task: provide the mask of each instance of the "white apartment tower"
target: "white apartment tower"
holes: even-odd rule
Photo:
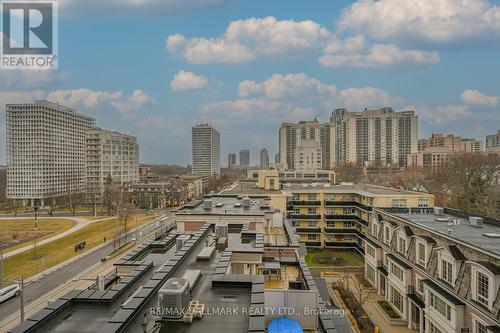
[[[57,197],[72,192],[80,192],[85,189],[86,173],[86,131],[95,125],[94,118],[77,113],[74,109],[45,101],[35,101],[34,103],[16,104],[6,104],[6,124],[7,198],[23,200],[24,204],[35,204],[35,199],[42,207],[46,199]]]
[[[338,163],[347,162],[361,164],[372,164],[405,166],[407,155],[417,151],[418,118],[413,111],[407,111],[395,112],[391,107],[372,110],[365,110],[361,112],[349,112],[344,109],[337,109],[332,112],[331,122],[336,130],[336,146],[339,153],[334,160]]]
[[[205,123],[192,126],[192,174],[198,176],[206,176],[212,178],[218,178],[220,175],[220,135],[218,131],[207,123]]]
[[[139,149],[136,137],[114,131],[110,131],[98,128],[93,128],[87,131],[86,139],[87,167],[87,192],[95,194],[103,194],[106,178],[110,175],[114,183],[122,185],[137,182],[139,179]]]
[[[279,133],[279,161],[287,170],[298,170],[298,168],[304,169],[305,165],[296,165],[296,161],[300,161],[300,154],[307,154],[310,158],[314,154],[316,162],[319,154],[321,162],[319,164],[315,162],[315,165],[324,170],[329,170],[335,165],[335,129],[331,123],[320,124],[316,119],[312,121],[301,121],[298,123],[283,123],[280,128]],[[321,153],[316,153],[319,146]],[[315,151],[309,153],[309,148]]]
[[[269,154],[267,150],[268,149],[263,148],[260,152],[260,168],[263,169],[269,169]]]

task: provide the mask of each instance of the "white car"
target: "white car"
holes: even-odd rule
[[[0,303],[1,303],[15,296],[18,296],[20,293],[20,288],[18,284],[14,284],[1,289],[0,290]]]

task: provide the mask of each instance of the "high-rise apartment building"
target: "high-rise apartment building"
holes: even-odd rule
[[[192,174],[198,176],[205,176],[213,178],[218,178],[220,175],[220,135],[218,131],[210,125],[206,123],[202,123],[194,126],[192,126]]]
[[[466,153],[474,153],[481,152],[484,150],[483,145],[483,141],[478,140],[471,138],[464,138],[466,139],[462,139],[462,144],[461,142],[462,147],[462,151]]]
[[[269,169],[269,154],[267,150],[268,149],[263,148],[260,152],[260,168],[263,169]]]
[[[335,128],[329,123],[320,123],[316,120],[311,121],[301,121],[298,123],[283,123],[280,128],[279,133],[279,154],[280,162],[286,169],[291,170],[305,167],[302,165],[295,165],[296,161],[300,161],[300,153],[304,155],[307,151],[306,146],[314,150],[315,157],[320,157],[319,169],[330,170],[333,166],[335,162]],[[319,146],[321,153],[316,153]],[[307,153],[311,158],[312,151]]]
[[[244,149],[239,152],[239,163],[240,167],[244,168],[248,168],[250,165],[250,152],[248,149]]]
[[[139,149],[136,137],[113,131],[110,131],[98,128],[94,128],[87,131],[86,139],[87,167],[87,192],[94,194],[102,194],[104,190],[106,179],[109,174],[115,184],[128,184],[138,182],[139,178]]]
[[[486,148],[499,147],[500,147],[500,130],[498,130],[496,134],[488,135],[486,137]]]
[[[424,151],[428,148],[443,147],[447,147],[450,152],[459,152],[463,151],[462,139],[460,136],[456,136],[452,134],[447,134],[446,136],[441,133],[433,133],[430,138],[424,139],[418,139],[418,152]]]
[[[232,168],[236,166],[237,164],[237,157],[236,153],[229,153],[228,156],[228,168]]]
[[[372,110],[366,110],[359,112],[350,112],[343,109],[333,110],[330,121],[335,130],[335,155],[334,160],[338,163],[347,162],[361,164],[396,165],[401,166],[406,165],[406,155],[417,151],[418,118],[413,111],[407,111],[395,112],[391,107]]]
[[[95,126],[95,119],[91,117],[77,113],[74,109],[45,101],[35,101],[34,103],[16,104],[6,104],[7,119],[6,123],[7,161],[7,197],[13,199],[22,199],[25,204],[37,204],[44,205],[46,199],[62,196],[69,193],[84,191],[86,182],[86,131]]]

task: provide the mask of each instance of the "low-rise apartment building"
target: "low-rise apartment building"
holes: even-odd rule
[[[434,206],[434,196],[424,193],[406,191],[374,185],[345,183],[338,185],[334,185],[326,183],[298,184],[289,184],[283,184],[283,191],[287,198],[287,213],[298,233],[301,241],[308,247],[347,248],[354,249],[362,253],[364,252],[363,240],[367,229],[369,217],[375,207],[381,208],[400,207],[423,208]]]
[[[422,333],[449,333],[454,332],[487,333],[499,332],[500,295],[500,221],[488,219],[475,218],[456,211],[436,207],[434,210],[429,208],[413,209],[374,209],[370,214],[368,229],[365,240],[365,276],[392,306],[409,328]]]

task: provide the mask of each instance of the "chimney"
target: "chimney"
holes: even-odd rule
[[[469,222],[471,226],[476,227],[482,227],[483,223],[483,218],[479,217],[470,216],[469,218]]]

